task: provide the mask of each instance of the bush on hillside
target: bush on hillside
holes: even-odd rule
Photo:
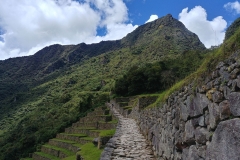
[[[181,56],[175,59],[171,59],[155,63],[147,64],[142,67],[134,66],[121,78],[116,80],[114,89],[114,93],[120,96],[129,96],[144,93],[152,93],[164,90],[170,87],[177,81],[185,77],[197,69],[201,63],[204,54],[203,54],[198,51],[187,51],[189,52],[184,52]]]

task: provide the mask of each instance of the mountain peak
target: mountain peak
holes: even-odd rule
[[[122,44],[129,46],[132,46],[147,45],[155,43],[159,45],[163,45],[162,47],[166,48],[166,45],[171,44],[171,46],[176,46],[174,50],[178,51],[180,53],[186,50],[199,49],[205,49],[204,45],[202,43],[199,39],[197,35],[193,33],[186,28],[183,23],[174,18],[171,14],[167,14],[167,15],[156,20],[145,24],[139,27],[122,39]],[[168,48],[168,50],[172,50],[174,48]]]
[[[172,15],[171,14],[167,14],[167,15],[161,18],[157,19],[158,20],[162,19],[164,21],[169,21],[167,22],[172,21],[174,20],[174,19]]]

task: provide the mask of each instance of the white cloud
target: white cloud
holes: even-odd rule
[[[107,28],[107,33],[106,35],[101,37],[99,36],[92,38],[94,39],[89,39],[89,41],[94,42],[98,42],[102,40],[114,40],[119,39],[127,35],[126,34],[126,33],[130,33],[131,32],[139,26],[135,25],[137,26],[133,26],[132,24],[115,24],[111,25],[108,25]]]
[[[224,9],[225,7],[227,10],[234,11],[238,14],[240,14],[240,4],[237,0],[236,2],[230,2],[224,5]]]
[[[34,53],[45,46],[57,43],[62,44],[77,44],[82,42],[89,43],[98,42],[102,40],[113,40],[120,39],[128,33],[134,30],[137,26],[128,23],[128,15],[127,8],[123,1],[124,0],[82,0],[81,3],[73,0],[39,0],[35,1],[23,0],[19,1],[11,0],[6,1],[4,0],[0,0],[0,29],[5,31],[1,36],[4,41],[0,43],[0,59],[5,59],[11,57],[30,55]],[[103,27],[107,29],[107,34],[101,37],[97,35],[97,27]]]
[[[151,22],[159,18],[158,17],[157,15],[151,15],[150,17],[145,23]]]
[[[196,6],[196,7],[192,9],[188,12],[188,8],[183,9],[181,13],[179,15],[179,20],[191,31],[197,34],[199,38],[206,47],[209,48],[212,46],[218,45],[222,43],[224,39],[225,35],[225,30],[227,26],[227,22],[224,20],[222,16],[219,16],[215,18],[211,21],[207,20],[207,13],[205,9],[200,6]]]

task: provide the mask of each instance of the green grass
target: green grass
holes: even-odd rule
[[[50,148],[52,149],[61,151],[68,156],[73,155],[74,155],[74,152],[68,150],[63,148],[60,148],[58,147],[45,144],[46,145],[42,145],[45,147]]]
[[[60,160],[60,158],[47,154],[46,154],[42,152],[36,152],[34,153],[44,157],[48,158],[52,160]]]
[[[113,136],[114,135],[116,130],[114,129],[110,129],[112,130],[100,130],[100,134],[99,135],[100,137],[104,137]]]
[[[67,157],[61,160],[76,160],[76,155],[72,155],[72,156]]]
[[[91,141],[95,138],[91,137],[83,137],[80,139],[89,140],[87,141]]]
[[[51,140],[62,142],[73,144],[77,143],[76,142],[67,140],[58,139],[55,138]]]
[[[76,146],[80,148],[84,145],[77,143],[72,146]]]
[[[79,152],[81,156],[84,156],[82,157],[86,160],[96,160],[100,159],[101,153],[103,150],[104,149],[98,149],[98,148],[94,146],[95,145],[91,143],[87,143],[83,145],[80,152]]]
[[[80,129],[93,130],[97,128],[93,127],[77,127],[77,129]]]
[[[108,123],[117,124],[118,122],[118,120],[117,119],[107,122]]]
[[[23,159],[19,159],[22,160],[33,160],[33,158],[21,158]]]
[[[109,123],[114,124],[118,123],[118,120],[113,120],[108,122],[100,121],[98,122],[100,123],[104,123],[102,124]]]
[[[79,154],[86,160],[96,160],[100,159],[101,154],[103,150],[104,149],[98,149],[98,148],[94,146],[95,145],[91,143],[87,143],[85,144],[80,146],[81,149],[82,150],[77,153]],[[70,156],[63,159],[64,160],[76,160],[76,155],[72,155],[74,156]]]
[[[60,133],[63,134],[71,136],[82,137],[86,137],[88,135],[82,134],[72,134]]]
[[[111,117],[113,115],[109,114],[107,115],[98,115],[96,116],[107,117]]]
[[[125,110],[126,109],[132,109],[132,106],[127,106],[122,108]]]
[[[114,129],[110,129],[112,130],[92,130],[95,132],[99,132],[99,136],[102,137],[106,137],[113,136],[114,135],[116,130]]]

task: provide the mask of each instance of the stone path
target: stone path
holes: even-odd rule
[[[134,120],[130,118],[125,118],[121,115],[119,113],[115,108],[110,107],[113,113],[119,120],[118,126],[117,126],[115,135],[114,136],[107,144],[101,157],[101,160],[155,160],[151,147],[146,141],[144,137],[140,132],[139,128],[135,120]]]

